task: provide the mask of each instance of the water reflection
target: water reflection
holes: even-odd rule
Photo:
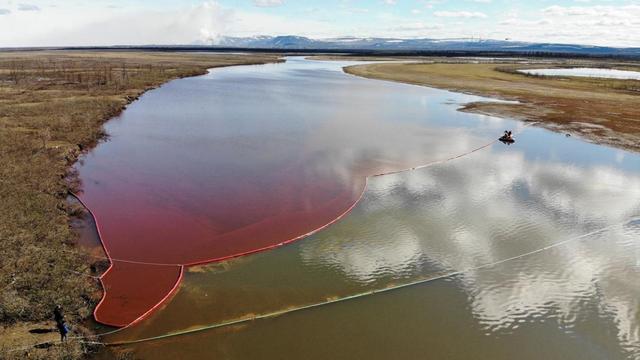
[[[322,247],[326,242],[304,242],[302,256],[311,261],[324,261],[341,265],[346,272],[362,280],[374,277],[378,265],[400,271],[415,258],[420,258],[424,254],[443,263],[444,267],[461,269],[495,261],[506,254],[501,252],[522,238],[518,246],[544,246],[553,241],[579,235],[615,223],[619,223],[640,213],[640,178],[635,174],[604,166],[582,167],[545,160],[529,161],[518,151],[495,151],[476,154],[449,164],[397,175],[374,178],[370,181],[366,199],[362,205],[369,218],[380,219],[375,222],[367,222],[368,231],[362,233],[362,239],[349,237],[335,240],[347,243],[361,243],[363,247],[354,252],[345,252],[343,247],[330,248]],[[372,234],[384,233],[387,228],[394,229],[393,241]],[[537,135],[525,133],[521,136],[522,142]],[[456,253],[465,263],[452,262]],[[400,266],[389,266],[389,261]]]
[[[364,188],[366,175],[413,166],[472,149],[493,140],[496,130],[490,126],[479,126],[471,132],[463,130],[469,116],[456,111],[456,106],[441,104],[452,97],[446,92],[350,77],[343,74],[339,63],[323,63],[293,59],[286,64],[218,69],[205,76],[174,81],[146,94],[119,117],[106,125],[111,140],[101,144],[77,166],[83,185],[82,199],[98,217],[103,241],[111,257],[140,263],[115,262],[104,277],[105,297],[96,310],[97,319],[106,324],[124,326],[139,318],[166,298],[181,277],[180,265],[191,265],[272,247],[316,230],[341,216],[358,200]],[[455,96],[460,101],[478,99],[471,96]]]
[[[137,339],[254,314],[266,313],[465,269],[464,274],[410,288],[240,326],[136,345],[136,354],[143,358],[197,358],[217,356],[228,358],[366,358],[493,358],[563,358],[568,359],[633,358],[639,356],[639,318],[640,226],[635,222],[489,268],[482,267],[640,216],[640,156],[589,144],[538,129],[527,128],[511,147],[498,144],[454,161],[396,175],[372,178],[361,203],[342,221],[300,242],[276,250],[189,270],[177,295],[158,313],[108,340]],[[236,219],[224,205],[239,192],[234,183],[238,178],[257,189],[275,189],[270,195],[258,190],[242,195],[266,205],[252,209],[249,201],[236,208],[260,215],[272,198],[293,200],[285,194],[296,194],[313,205],[338,188],[354,194],[364,185],[354,180],[364,175],[446,158],[475,148],[497,137],[504,129],[522,126],[510,121],[458,112],[455,105],[479,98],[430,89],[355,78],[341,73],[338,65],[295,60],[285,65],[215,70],[209,77],[177,82],[130,110],[127,125],[114,123],[108,131],[121,139],[119,146],[103,147],[102,160],[129,153],[131,144],[142,140],[154,152],[163,142],[189,143],[189,148],[172,147],[178,154],[163,153],[172,164],[150,162],[146,149],[117,164],[132,169],[146,164],[136,177],[117,180],[127,185],[143,179],[134,189],[154,188],[146,202],[178,209],[191,217],[214,208],[211,218],[194,217],[204,223],[233,228],[247,219]],[[183,115],[194,127],[182,128],[167,119]],[[94,161],[95,181],[112,167]],[[170,96],[185,105],[176,109],[161,105]],[[194,246],[174,256],[199,255],[201,248]],[[163,196],[164,186],[178,190],[182,197]],[[148,126],[164,118],[162,129]],[[90,184],[103,192],[107,183]],[[146,183],[156,177],[166,182]],[[217,215],[229,221],[216,223]],[[267,143],[253,140],[267,136]]]
[[[392,212],[400,211],[404,204],[415,203],[411,210],[416,218],[429,223],[428,233],[410,223],[400,227],[414,230],[410,237],[427,239],[419,251],[446,268],[470,269],[610,225],[624,222],[640,214],[640,175],[605,166],[581,167],[543,160],[528,161],[519,153],[480,154],[457,163],[408,174],[404,177],[385,177],[370,184],[371,192],[382,199],[371,211]],[[591,316],[611,317],[622,345],[636,354],[640,347],[638,309],[640,262],[640,224],[636,221],[635,226],[616,227],[585,242],[576,241],[553,250],[533,261],[524,258],[509,265],[509,269],[466,271],[460,278],[471,299],[471,309],[479,322],[493,332],[507,328],[515,332],[521,322],[531,318],[556,318],[566,331],[580,331],[581,321]],[[398,248],[384,246],[385,252],[378,251],[367,241],[367,249],[356,256],[327,256],[316,250],[306,258],[339,264],[350,277],[372,276],[368,265],[392,252],[401,257],[412,244]],[[597,309],[588,309],[582,304],[588,300],[596,300]],[[398,274],[404,272],[403,267],[397,267]]]
[[[127,336],[137,338],[254,313],[262,313],[410,281],[452,271],[473,269],[564,241],[612,225],[625,223],[640,214],[640,174],[598,164],[583,166],[541,158],[530,160],[520,152],[500,145],[462,159],[416,171],[371,179],[364,200],[350,216],[334,226],[298,244],[266,254],[228,264],[213,271],[189,275],[181,293],[164,310]],[[555,355],[566,352],[571,359],[590,353],[569,340],[578,336],[607,357],[632,357],[639,352],[638,285],[636,280],[640,274],[640,223],[636,221],[526,257],[488,268],[467,271],[450,282],[466,299],[464,307],[450,295],[451,306],[438,305],[415,290],[397,292],[394,299],[418,296],[424,303],[409,311],[428,311],[437,308],[451,315],[469,311],[475,328],[483,342],[506,347],[516,346],[509,339],[531,344],[547,336],[539,332],[553,330]],[[243,341],[255,341],[255,336],[267,336],[262,345],[289,332],[281,327],[272,335],[265,335],[273,323],[234,330]],[[529,129],[519,139],[524,142],[556,135]],[[430,332],[442,325],[424,321],[412,325],[411,331]],[[354,305],[341,304],[342,309],[326,310],[325,316],[343,316],[345,311],[354,311]],[[187,308],[204,312],[185,322],[176,319]],[[316,324],[313,331],[329,333],[333,330]],[[228,333],[223,331],[199,336],[216,338]],[[402,310],[392,306],[383,308],[393,315]],[[520,358],[536,358],[532,348]],[[331,338],[345,348],[351,348],[343,340]],[[370,315],[375,316],[382,308],[372,308]],[[361,329],[363,338],[371,335],[369,330]],[[386,334],[393,339],[404,334]],[[231,349],[242,359],[242,351]],[[446,333],[455,340],[457,333]],[[635,154],[628,161],[637,161]],[[149,350],[143,345],[141,353]]]

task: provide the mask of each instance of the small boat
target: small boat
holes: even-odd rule
[[[509,144],[509,145],[514,143],[515,141],[512,136],[503,135],[503,136],[499,138],[499,141],[503,142],[501,143]]]
[[[498,140],[506,144],[511,144],[515,142],[515,141],[512,136],[512,132],[507,130],[505,130],[503,135]]]

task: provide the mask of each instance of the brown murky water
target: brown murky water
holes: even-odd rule
[[[151,340],[121,347],[144,359],[204,358],[261,359],[391,358],[592,359],[631,359],[640,357],[640,156],[590,144],[539,129],[527,128],[512,146],[498,144],[459,159],[414,171],[370,179],[363,199],[346,218],[315,235],[282,248],[188,270],[176,295],[165,306],[137,325],[110,336],[107,341]],[[504,129],[519,127],[516,122],[457,112],[457,104],[478,98],[443,91],[357,78],[341,73],[339,64],[292,59],[287,64],[219,69],[202,78],[178,80],[178,85],[160,88],[140,99],[134,115],[162,100],[174,99],[175,91],[199,91],[196,100],[215,103],[215,116],[236,123],[216,134],[225,139],[250,130],[255,122],[272,122],[255,126],[256,140],[277,129],[279,134],[306,134],[301,150],[314,149],[319,164],[332,167],[330,172],[347,180],[353,173],[353,159],[399,159],[426,162],[460,154],[490,141]],[[161,339],[152,338],[243,317],[273,312],[452,273],[456,275],[409,287],[247,323]],[[123,135],[138,121],[132,116],[108,126],[114,142],[134,141]],[[158,129],[175,132],[198,130],[178,128],[172,119],[158,117]],[[270,101],[255,101],[241,84],[252,84],[254,94],[269,94]],[[190,101],[188,111],[196,112],[200,111]],[[180,110],[180,100],[170,104]],[[270,116],[255,117],[260,111]]]

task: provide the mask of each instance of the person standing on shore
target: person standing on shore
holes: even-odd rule
[[[54,314],[54,319],[56,323],[56,326],[60,334],[61,338],[61,342],[65,341],[68,331],[68,329],[65,323],[64,316],[62,312],[62,308],[60,305],[56,305],[53,312]]]
[[[54,316],[54,319],[56,323],[64,322],[64,316],[62,312],[62,308],[60,305],[56,305],[53,312]]]

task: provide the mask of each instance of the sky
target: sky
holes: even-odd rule
[[[640,0],[548,0],[526,1],[491,0],[221,0],[212,1],[184,0],[96,0],[90,1],[68,0],[0,0],[0,47],[89,45],[214,44],[223,36],[296,35],[318,38],[352,36],[359,37],[508,39],[521,41],[567,43],[627,47],[640,47]]]

